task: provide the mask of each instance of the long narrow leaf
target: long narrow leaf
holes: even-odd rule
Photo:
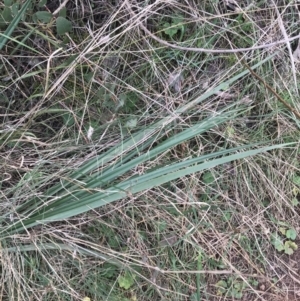
[[[168,139],[153,149],[146,153],[138,156],[136,151],[133,153],[136,158],[129,161],[128,155],[124,158],[125,164],[120,164],[115,167],[108,166],[100,175],[92,174],[92,180],[88,181],[81,181],[77,183],[71,178],[69,184],[73,183],[74,184],[67,187],[63,185],[59,188],[64,190],[64,192],[58,200],[51,203],[44,211],[52,210],[53,207],[57,208],[62,204],[63,204],[71,197],[74,199],[80,199],[86,196],[87,191],[92,192],[93,188],[102,188],[106,185],[127,172],[146,161],[152,159],[167,150],[202,133],[207,131],[215,126],[223,123],[242,113],[242,110],[236,112],[232,111],[226,112],[226,110],[230,110],[232,106],[226,108],[216,116],[209,117],[197,124]],[[36,204],[37,200],[32,199],[32,202],[20,206],[16,211],[29,217],[34,210],[36,210]],[[49,190],[46,194],[48,198],[51,195]],[[209,158],[213,158],[217,155],[209,156]],[[98,165],[95,165],[94,169],[98,169]],[[26,207],[26,211],[24,211],[23,207]],[[225,153],[228,154],[230,150]]]
[[[22,17],[25,13],[29,6],[31,2],[31,0],[27,0],[18,13],[13,19],[3,34],[0,33],[0,51],[4,47],[7,41],[10,37],[17,26]]]
[[[174,165],[178,169],[182,169],[187,167],[193,164],[198,164],[208,160],[214,159],[214,158],[227,155],[231,153],[253,147],[254,145],[253,144],[246,146],[242,146],[230,149],[225,149],[218,152],[213,153],[205,155],[191,159],[165,166],[161,169],[157,169],[141,176],[134,176],[122,183],[128,182],[128,185],[132,185],[136,178],[141,177],[146,181],[151,181],[154,177],[161,176],[162,169],[164,173],[174,172]],[[63,209],[65,204],[75,201],[79,201],[89,203],[90,199],[90,195],[98,191],[100,191],[97,186],[94,190],[93,187],[88,186],[83,189],[78,187],[80,193],[73,192],[62,195],[58,200],[43,208],[43,214],[53,211],[53,209],[57,210],[61,207]],[[105,193],[107,194],[107,191],[117,191],[119,190],[118,186],[112,185],[106,189]],[[27,211],[22,213],[28,217],[32,216],[33,211],[35,208],[33,207]],[[99,182],[99,187],[101,187],[102,182]],[[116,172],[120,172],[117,169]]]
[[[176,110],[171,116],[164,117],[159,121],[155,123],[147,129],[141,131],[136,133],[129,138],[121,144],[114,147],[105,153],[95,157],[85,164],[69,177],[73,179],[77,179],[84,174],[88,174],[94,169],[97,164],[102,166],[111,160],[125,153],[129,150],[134,148],[141,144],[160,131],[172,122],[183,113],[194,107],[216,93],[225,89],[238,80],[249,73],[249,70],[244,70],[244,71],[234,76],[227,81],[222,83],[216,87],[209,90],[197,98],[185,105]],[[275,54],[273,54],[258,63],[252,67],[253,70],[257,68],[263,64],[271,59]],[[53,192],[59,190],[60,186],[59,185],[52,189]]]
[[[207,169],[212,168],[218,165],[255,155],[263,152],[291,145],[294,143],[287,143],[289,144],[284,144],[260,148],[255,150],[251,150],[227,156],[200,164],[196,164],[195,161],[190,161],[191,164],[185,168],[178,168],[178,164],[174,164],[167,174],[165,168],[161,168],[160,173],[154,170],[155,176],[151,178],[151,173],[138,177],[133,180],[128,180],[121,183],[112,189],[108,189],[104,192],[98,192],[90,194],[87,192],[87,198],[80,200],[71,200],[62,206],[55,208],[45,213],[38,214],[28,219],[25,219],[10,226],[2,231],[3,234],[10,234],[22,231],[25,227],[27,229],[36,225],[44,224],[55,221],[66,219],[74,216],[102,206],[121,199],[125,198],[129,195],[141,192],[163,184],[176,179],[182,177]],[[202,158],[201,157],[197,159],[201,162]]]
[[[114,147],[105,153],[96,157],[85,164],[77,171],[69,175],[70,180],[59,183],[46,192],[50,205],[45,205],[45,199],[32,199],[32,201],[20,206],[17,210],[21,217],[24,213],[27,218],[23,221],[25,228],[51,220],[57,220],[58,217],[67,218],[81,213],[93,208],[96,208],[115,200],[123,198],[126,194],[127,186],[136,187],[142,183],[136,181],[136,177],[115,186],[114,185],[106,186],[110,182],[121,176],[135,166],[155,157],[169,148],[189,139],[231,118],[224,112],[219,116],[215,116],[211,119],[204,120],[201,125],[197,125],[173,137],[152,150],[129,161],[129,159],[143,151],[152,139],[156,139],[156,134],[159,137],[161,131],[170,125],[173,120],[182,113],[187,111],[191,106],[199,103],[219,91],[248,73],[246,70],[227,81],[212,89],[190,103],[177,110],[172,116],[168,116],[156,123],[150,128],[141,131],[133,135],[123,143]],[[156,170],[151,173],[138,177],[138,181],[144,181],[149,184],[157,177],[161,177],[167,181],[169,174],[163,175],[159,175],[159,171]],[[110,160],[115,160],[118,158],[114,166],[108,166],[104,171],[102,175],[93,174],[93,170],[104,167]],[[175,170],[172,168],[183,168],[182,162],[164,168],[164,170],[174,174]],[[205,156],[196,160],[188,161],[189,164],[198,164],[204,160]],[[85,177],[87,183],[81,182],[80,186],[75,185],[76,180]],[[17,221],[11,228],[19,229],[23,228]],[[272,57],[271,56],[263,61],[254,66],[253,69],[259,66]],[[221,154],[216,153],[210,158],[215,158]],[[92,179],[88,181],[87,175],[92,175]],[[52,201],[55,194],[57,197],[57,201]],[[101,187],[106,187],[105,191],[101,190]]]
[[[72,189],[70,189],[70,193],[73,197],[78,198],[85,194],[85,191],[80,188],[84,185],[87,189],[91,189],[96,187],[101,188],[108,183],[110,183],[118,177],[120,177],[127,172],[142,163],[155,157],[177,145],[178,145],[205,132],[209,130],[217,125],[221,124],[231,119],[235,116],[234,112],[225,112],[225,113],[215,116],[210,117],[195,125],[168,139],[153,149],[146,153],[138,156],[135,152],[136,157],[128,162],[117,167],[110,167],[99,175],[94,175],[91,181],[86,182],[79,185],[73,185]],[[59,203],[63,203],[66,196],[61,201],[55,202],[54,206],[59,205]],[[74,190],[78,190],[79,188],[79,192],[74,192]],[[93,168],[97,169],[97,165]]]
[[[236,81],[249,73],[249,70],[245,70],[232,78],[227,81],[222,83],[216,87],[207,91],[199,97],[187,104],[178,109],[170,116],[165,117],[159,121],[153,124],[150,128],[140,131],[136,133],[121,144],[116,146],[112,148],[108,151],[103,154],[99,155],[92,159],[81,167],[77,171],[70,175],[70,179],[73,181],[80,178],[83,175],[91,173],[95,168],[100,167],[104,165],[108,162],[127,152],[131,149],[135,148],[142,144],[154,135],[159,132],[164,128],[168,126],[169,124],[183,113],[187,111],[221,90],[225,89]],[[50,195],[56,194],[62,190],[62,185],[58,184],[50,189],[47,194]],[[271,55],[252,67],[252,69],[255,69],[272,58],[275,55]],[[65,189],[69,188],[71,184],[68,182],[64,182],[63,186]]]

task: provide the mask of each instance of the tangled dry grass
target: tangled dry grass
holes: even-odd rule
[[[147,129],[167,115],[171,116],[179,108],[245,70],[237,53],[252,66],[270,56],[274,56],[255,71],[294,108],[299,111],[298,81],[299,71],[296,53],[299,36],[299,15],[297,3],[285,0],[255,2],[198,0],[176,1],[127,1],[70,0],[65,2],[51,1],[40,8],[33,6],[32,10],[47,10],[56,15],[64,6],[74,29],[64,36],[57,35],[53,24],[36,23],[23,20],[1,52],[0,139],[1,188],[0,211],[2,227],[24,217],[17,214],[19,208],[31,208],[33,199],[42,197],[49,188],[68,179],[71,173],[97,155],[120,143],[124,136],[130,136],[138,129]],[[68,219],[39,225],[9,237],[2,232],[0,266],[1,300],[121,300],[289,300],[300,300],[299,263],[299,207],[298,203],[300,184],[298,143],[290,147],[264,153],[218,166],[127,197],[122,200]],[[171,128],[166,130],[166,136],[170,137],[231,104],[235,108],[244,107],[243,114],[169,150],[132,170],[132,174],[141,175],[160,166],[166,166],[175,160],[183,160],[229,148],[261,142],[272,144],[299,141],[299,120],[249,73],[235,83],[210,97],[173,120]],[[275,233],[283,243],[293,242],[292,254],[287,254],[291,248],[279,251],[274,238]],[[293,240],[286,234],[290,229],[297,233]],[[20,42],[27,35],[25,46]],[[94,132],[88,135],[90,127]]]

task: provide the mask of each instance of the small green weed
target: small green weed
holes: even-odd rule
[[[300,176],[298,175],[294,175],[292,180],[294,184],[300,187]]]
[[[300,176],[296,175],[294,175],[292,179],[292,181],[294,185],[293,190],[292,188],[293,197],[291,201],[291,202],[294,207],[298,205],[299,203],[298,198],[297,198],[299,194],[300,190]]]
[[[118,279],[118,283],[120,287],[125,289],[126,290],[127,290],[132,287],[135,281],[135,275],[134,275],[129,272],[125,272],[124,275],[119,277]]]
[[[53,14],[47,10],[37,11],[33,14],[27,14],[31,20],[35,23],[41,22],[50,26],[55,22],[57,33],[60,35],[70,32],[72,29],[72,23],[66,19],[66,8],[61,9],[57,18],[53,16]],[[0,28],[4,29],[7,25],[10,22],[16,17],[19,12],[20,7],[20,3],[18,1],[6,0],[4,2],[4,8],[0,12]],[[39,9],[44,7],[47,1],[40,1],[38,5]],[[29,10],[32,11],[34,6],[30,3],[28,7]],[[25,13],[22,18],[25,19]]]
[[[244,281],[237,279],[233,277],[228,277],[227,279],[218,281],[216,284],[217,290],[217,295],[220,296],[229,296],[233,298],[240,299],[244,296],[243,295],[244,290],[249,286]],[[247,280],[252,287],[256,287],[259,283],[255,280],[251,279]]]
[[[37,11],[32,17],[33,21],[36,23],[39,21],[43,23],[47,24],[47,26],[51,26],[55,22],[57,34],[62,35],[66,34],[64,33],[69,33],[72,29],[72,24],[66,17],[66,8],[64,7],[59,11],[59,15],[57,18],[53,16],[53,14],[46,10],[42,11]],[[40,1],[39,6],[40,7],[42,8],[46,4],[44,0]]]
[[[297,238],[297,233],[295,229],[293,228],[279,227],[279,231],[281,234],[280,236],[277,232],[271,234],[271,242],[274,246],[276,250],[280,252],[284,250],[284,253],[288,255],[292,255],[298,248],[297,244],[293,241]],[[285,236],[285,238],[282,237]]]
[[[179,40],[181,41],[183,37],[185,30],[185,26],[183,23],[183,16],[179,14],[175,14],[171,17],[171,21],[169,22],[165,22],[162,24],[163,32],[172,39],[180,32],[180,36]]]

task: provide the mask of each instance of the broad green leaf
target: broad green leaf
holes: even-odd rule
[[[14,3],[11,8],[13,16],[16,16],[18,13],[19,8],[19,4],[18,3]]]
[[[297,206],[299,203],[298,199],[297,198],[293,198],[291,202],[293,206]]]
[[[126,127],[130,129],[135,128],[137,125],[137,118],[133,118],[129,120],[125,123],[125,127]]]
[[[38,4],[39,7],[42,7],[46,5],[47,1],[48,0],[41,0]]]
[[[288,239],[295,240],[297,235],[297,233],[295,229],[293,228],[289,229],[285,232],[287,233],[285,234]]]
[[[176,26],[172,26],[172,25],[168,23],[164,23],[163,25],[164,31],[165,34],[172,38],[178,31],[178,27]]]
[[[295,252],[294,251],[298,249],[298,247],[295,242],[290,241],[286,241],[284,245],[284,253],[286,254],[291,255]]]
[[[118,282],[120,287],[125,289],[128,290],[134,283],[134,278],[132,274],[128,272],[127,272],[123,275],[125,276],[121,276],[118,278]]]
[[[11,6],[12,4],[12,0],[4,0],[4,5],[7,6]]]
[[[298,186],[300,186],[300,176],[296,175],[293,177],[293,183],[297,185]]]
[[[67,13],[66,7],[63,7],[59,12],[59,16],[65,18],[66,18],[66,11]]]
[[[222,280],[218,281],[215,285],[217,288],[217,295],[220,296],[221,296],[226,293],[227,289],[228,289],[228,285],[226,281]]]
[[[59,16],[56,20],[56,25],[57,33],[60,35],[62,35],[71,31],[72,29],[72,23],[70,21],[63,17]]]
[[[4,7],[4,8],[1,14],[2,14],[2,16],[5,22],[8,22],[12,21],[13,18],[11,8],[9,7]]]
[[[282,227],[279,227],[279,231],[282,235],[286,235],[286,228]]]
[[[284,245],[282,240],[277,233],[272,233],[271,236],[271,242],[274,246],[276,250],[280,252],[280,251],[284,250]]]
[[[283,243],[276,243],[278,244],[274,245],[276,250],[280,252],[284,250],[285,249]]]
[[[243,295],[243,293],[239,291],[233,290],[231,293],[231,295],[232,297],[237,299],[241,299]]]
[[[39,12],[35,12],[37,13],[35,14],[39,21],[43,22],[44,23],[50,23],[51,20],[53,16],[50,12],[46,11],[37,11]]]
[[[172,18],[172,23],[177,25],[183,22],[184,20],[184,16],[180,15],[177,15]]]
[[[211,184],[215,181],[215,177],[213,176],[212,172],[208,171],[204,173],[203,178],[203,182],[206,184]]]

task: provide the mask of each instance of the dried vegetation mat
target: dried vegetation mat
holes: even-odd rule
[[[0,4],[0,299],[4,301],[51,300],[115,301],[170,300],[212,301],[219,300],[264,300],[269,301],[300,300],[300,238],[299,200],[300,186],[299,155],[299,99],[300,19],[297,2],[288,0],[254,1],[225,0],[147,1],[96,0],[38,1],[4,0]]]

